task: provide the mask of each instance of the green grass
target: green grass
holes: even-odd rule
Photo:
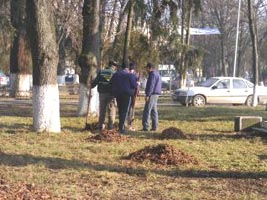
[[[0,105],[0,177],[12,183],[33,183],[42,188],[47,188],[53,195],[53,199],[176,199],[266,199],[267,191],[267,136],[253,133],[234,133],[234,116],[249,115],[262,116],[264,120],[267,114],[262,105],[255,108],[250,108],[243,106],[207,106],[203,108],[183,107],[178,105],[166,106],[159,106],[159,129],[158,133],[129,132],[130,141],[118,143],[91,143],[85,139],[93,134],[82,131],[85,124],[85,118],[75,117],[76,105],[61,105],[61,115],[62,133],[58,134],[45,133],[37,134],[32,131],[31,107],[26,105],[18,107],[17,105]],[[174,145],[178,149],[191,155],[199,161],[198,165],[191,164],[178,166],[163,166],[148,162],[140,163],[124,159],[128,154],[150,145],[156,145],[161,143]],[[160,131],[170,127],[180,128],[189,137],[186,139],[159,140]],[[138,104],[136,111],[135,127],[141,130],[142,105]]]

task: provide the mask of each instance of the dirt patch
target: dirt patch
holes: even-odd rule
[[[53,199],[51,194],[45,189],[42,189],[37,187],[33,184],[20,184],[22,185],[16,184],[10,184],[5,181],[2,179],[0,179],[0,199],[7,199],[26,200],[36,200],[34,199],[43,200],[49,200]]]
[[[104,130],[99,133],[100,134],[94,135],[86,139],[86,141],[93,142],[123,142],[128,140],[129,138],[127,136],[119,134],[115,129],[113,130]]]
[[[175,127],[171,127],[169,128],[168,128],[162,131],[161,136],[160,134],[160,139],[186,139],[187,137],[183,132],[183,131]]]
[[[91,123],[87,123],[85,126],[84,131],[88,131],[93,132],[97,131],[99,126],[97,122],[93,122]]]
[[[140,150],[130,154],[127,158],[127,159],[131,159],[133,160],[142,162],[148,160],[155,163],[165,165],[175,165],[177,166],[183,164],[198,164],[198,161],[192,157],[192,156],[177,149],[173,146],[164,144],[160,144],[156,146],[148,146],[143,149]]]

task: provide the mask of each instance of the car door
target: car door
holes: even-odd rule
[[[248,87],[245,81],[241,79],[233,79],[233,87],[231,93],[232,95],[233,103],[244,104],[246,101],[248,96],[253,94],[253,89]]]
[[[206,98],[207,98],[207,103],[231,103],[232,99],[231,98],[231,80],[230,78],[226,78],[218,81],[211,87],[209,93]]]

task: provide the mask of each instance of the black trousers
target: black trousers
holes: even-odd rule
[[[119,95],[121,96],[117,96],[116,99],[118,108],[119,120],[119,130],[121,133],[125,133],[125,124],[124,126],[127,116],[128,116],[129,108],[131,104],[131,96],[129,95]]]

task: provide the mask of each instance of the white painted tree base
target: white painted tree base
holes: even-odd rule
[[[32,75],[28,74],[17,74],[17,89],[15,95],[16,98],[21,98],[30,97],[30,93],[32,80]]]
[[[58,86],[56,83],[56,85],[34,86],[33,87],[33,92],[32,90],[33,95],[32,100],[33,98],[33,127],[36,132],[49,132],[58,133],[61,131],[60,118],[60,114],[59,93]]]
[[[84,84],[80,84],[79,93],[79,99],[77,115],[80,116],[85,116],[87,115],[88,99],[88,89]],[[89,111],[88,116],[99,116],[99,92],[98,94],[97,89],[96,87],[91,90],[91,97]]]

